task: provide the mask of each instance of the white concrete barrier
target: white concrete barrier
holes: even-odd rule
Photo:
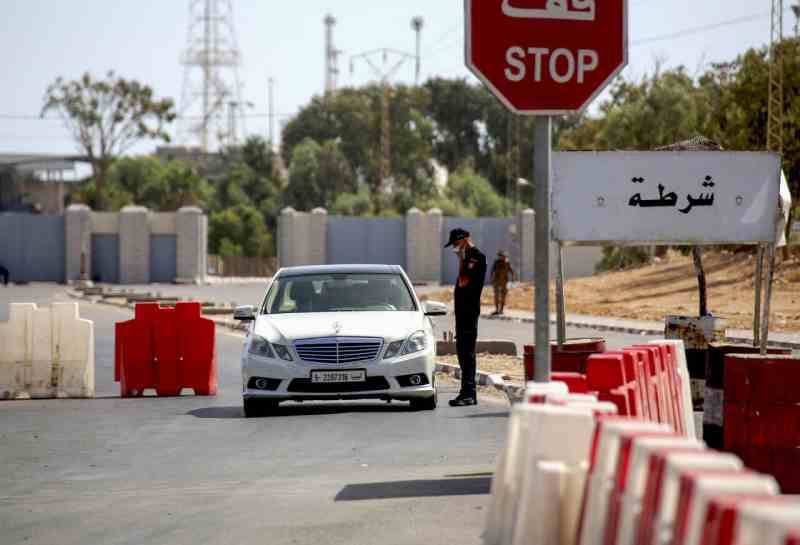
[[[705,517],[710,500],[715,496],[723,494],[754,494],[775,495],[779,494],[779,488],[775,479],[771,476],[744,471],[734,472],[706,471],[691,471],[681,475],[681,496],[678,512],[673,526],[672,541],[673,545],[700,545]],[[754,545],[761,545],[765,542],[758,540]]]
[[[694,418],[691,389],[691,383],[686,356],[684,341],[676,340],[659,340],[650,342],[654,344],[670,345],[674,346],[678,361],[677,370],[680,381],[680,389],[683,402],[682,405],[683,412],[681,416],[683,421],[683,428],[687,437],[694,438],[698,437]]]
[[[525,405],[520,408],[524,418],[529,419],[527,445],[520,459],[521,466],[517,472],[521,487],[515,498],[512,538],[510,542],[514,545],[523,545],[534,543],[545,545],[561,545],[561,534],[575,533],[576,520],[564,519],[564,505],[580,504],[581,498],[580,483],[570,483],[571,480],[583,481],[587,470],[595,424],[593,414],[591,410],[551,405]],[[569,491],[578,491],[577,496],[565,494]]]
[[[617,495],[612,501],[618,501],[617,520],[607,520],[607,533],[606,545],[635,545],[635,537],[642,500],[644,496],[651,456],[656,451],[667,448],[695,449],[699,451],[704,448],[704,444],[698,440],[675,436],[640,436],[623,439],[616,477]],[[608,528],[610,522],[612,530]]]
[[[94,333],[93,322],[78,318],[78,303],[53,303],[51,307],[38,309],[35,304],[18,304],[10,304],[9,321],[0,324],[0,399],[79,398],[94,398],[95,382]]]
[[[737,456],[708,450],[698,451],[679,449],[665,449],[652,455],[645,493],[637,531],[637,545],[654,545],[660,543],[667,543],[672,536],[673,526],[677,511],[680,494],[680,476],[687,471],[704,469],[711,470],[743,470],[743,463]]]
[[[628,432],[651,433],[656,432],[669,432],[670,428],[666,425],[623,418],[606,418],[598,421],[595,436],[596,445],[593,445],[594,459],[589,470],[583,501],[583,505],[577,540],[578,545],[601,545],[604,537],[607,508],[617,464],[621,434]]]
[[[784,545],[789,537],[800,527],[800,501],[790,502],[765,502],[751,501],[743,502],[739,507],[736,525],[735,537],[732,545]]]
[[[544,403],[546,400],[548,395],[556,394],[557,395],[570,395],[567,384],[562,382],[537,383],[533,382],[527,382],[524,398],[525,402],[532,403]]]

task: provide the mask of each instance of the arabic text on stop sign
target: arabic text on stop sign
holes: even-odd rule
[[[546,71],[552,81],[561,84],[576,82],[580,84],[584,83],[586,74],[598,68],[599,64],[599,56],[597,50],[587,49],[579,49],[577,53],[565,48],[559,48],[552,51],[548,48],[537,47],[525,48],[518,46],[507,49],[505,75],[508,80],[514,82],[520,82],[532,76],[534,82],[541,82]],[[529,72],[533,75],[529,76]]]

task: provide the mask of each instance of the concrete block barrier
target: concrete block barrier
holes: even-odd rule
[[[508,340],[490,340],[478,340],[476,344],[476,354],[483,354],[496,355],[517,356],[518,354],[515,342]],[[457,350],[456,343],[452,342],[439,340],[437,343],[437,348],[436,352],[438,356],[446,356],[457,355]]]
[[[92,321],[81,319],[77,303],[53,303],[50,307],[39,308],[34,304],[12,304],[10,306],[9,321],[0,324],[0,399],[87,398],[95,397],[95,385],[94,325]]]

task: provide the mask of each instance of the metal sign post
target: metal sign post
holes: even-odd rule
[[[590,104],[627,64],[628,34],[627,20],[628,0],[585,0],[570,2],[546,2],[545,6],[525,6],[521,0],[465,0],[465,64],[509,110],[516,114],[536,116],[534,164],[535,198],[535,361],[534,380],[549,382],[551,374],[549,298],[551,226],[551,148],[552,116],[580,111]],[[563,310],[563,288],[559,292],[559,308]],[[559,340],[563,342],[564,328],[560,328]]]
[[[539,382],[549,382],[551,377],[551,367],[549,301],[551,222],[551,140],[552,120],[551,116],[537,116],[535,120],[534,165],[535,194],[534,198],[536,214],[535,221],[535,261],[534,265],[535,299],[535,354],[534,381]]]

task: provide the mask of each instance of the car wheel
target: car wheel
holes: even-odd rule
[[[433,379],[433,395],[426,398],[412,399],[410,402],[411,409],[417,411],[431,411],[436,410],[438,403],[438,390],[436,386],[435,376]]]
[[[243,407],[245,418],[255,418],[267,416],[274,414],[279,405],[279,401],[251,399],[243,399]]]

